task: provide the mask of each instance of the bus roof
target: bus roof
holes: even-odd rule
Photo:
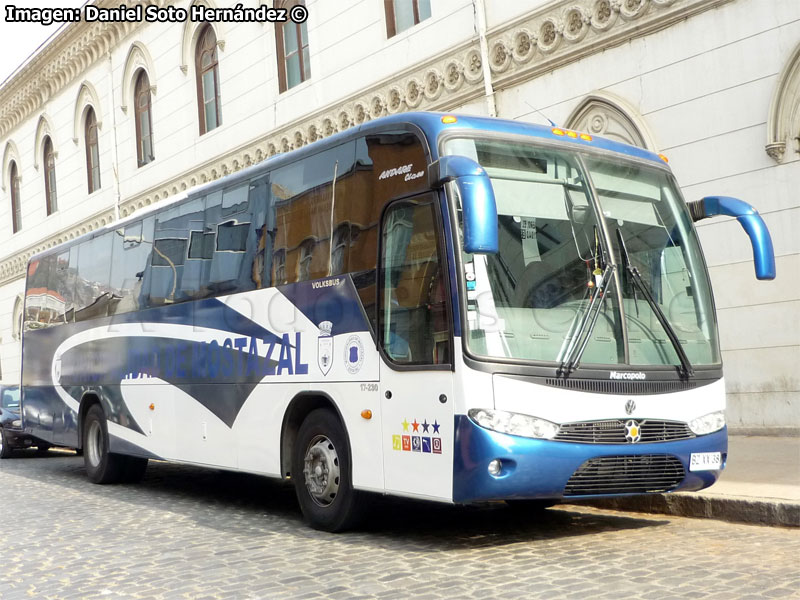
[[[229,186],[263,171],[269,171],[376,130],[384,129],[393,125],[404,126],[412,125],[422,131],[428,142],[435,144],[430,148],[432,161],[439,158],[435,142],[441,134],[457,131],[469,132],[478,131],[510,135],[521,135],[576,145],[576,149],[593,149],[616,153],[640,160],[651,161],[662,167],[666,166],[659,155],[645,149],[600,137],[590,136],[562,128],[497,118],[436,112],[405,112],[372,120],[286,153],[281,153],[222,178],[190,188],[174,196],[167,201],[152,204],[122,219],[32,255],[29,262],[50,254],[142,218],[148,214],[171,206],[191,197]]]

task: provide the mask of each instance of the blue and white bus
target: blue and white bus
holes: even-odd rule
[[[141,479],[150,458],[291,479],[306,520],[316,528],[336,531],[352,525],[366,492],[389,494],[452,503],[516,499],[532,507],[581,498],[702,489],[715,482],[726,462],[725,394],[712,290],[693,221],[718,214],[737,216],[752,240],[757,278],[775,277],[773,250],[764,222],[748,204],[728,197],[705,198],[687,206],[665,160],[649,151],[563,129],[487,118],[412,112],[375,120],[233,174],[33,257],[28,266],[23,345],[24,429],[49,443],[82,449],[89,479],[97,484]]]

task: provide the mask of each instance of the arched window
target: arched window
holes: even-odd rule
[[[88,187],[89,194],[101,188],[97,122],[94,110],[90,107],[87,112],[85,122],[85,132],[86,160]]]
[[[201,135],[218,127],[221,123],[221,115],[219,99],[219,79],[216,38],[213,28],[209,25],[205,25],[199,34],[196,52],[196,77],[200,131]]]
[[[289,20],[284,23],[276,23],[276,40],[278,64],[279,86],[279,91],[283,92],[297,85],[311,77],[307,26],[306,22],[298,23]],[[282,2],[281,6],[287,8],[296,4],[305,4],[302,0]]]
[[[21,210],[19,186],[19,177],[16,162],[12,161],[10,164],[10,183],[11,206],[12,218],[12,228],[14,234],[22,229],[21,214]]]
[[[135,104],[135,119],[138,165],[142,166],[154,160],[154,151],[152,130],[151,99],[151,89],[148,76],[144,70],[141,70],[136,80],[134,96]]]
[[[50,137],[46,137],[44,141],[43,150],[44,180],[46,206],[47,216],[57,211],[57,196],[55,166],[55,158],[52,143]]]

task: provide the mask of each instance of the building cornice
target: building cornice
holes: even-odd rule
[[[411,110],[448,110],[481,98],[485,94],[478,36],[453,48],[444,56],[415,65],[316,112],[308,114],[269,133],[123,201],[119,213],[124,216],[192,187],[232,173],[280,152],[287,152],[380,116]],[[488,42],[494,90],[506,88],[633,39],[647,35],[734,0],[556,0],[520,18],[489,30]],[[114,207],[110,208],[23,250],[0,262],[0,284],[21,277],[31,255],[110,222]],[[72,62],[71,82],[90,64],[85,62],[99,47],[107,51],[113,39],[119,40],[133,29],[120,31],[111,29],[94,33],[94,46],[85,45],[81,59]],[[16,104],[17,122],[37,109],[23,110]],[[0,136],[5,117],[0,111]],[[0,106],[3,102],[4,88],[0,94]],[[36,103],[29,99],[27,106]]]
[[[141,27],[142,23],[128,22],[99,22],[89,23],[82,21],[64,28],[56,37],[7,81],[0,89],[0,138],[5,138],[21,123],[30,118],[45,105],[47,101],[71,84],[130,33]],[[101,6],[114,4],[112,0],[102,0],[97,3]],[[135,1],[131,4],[147,3]]]

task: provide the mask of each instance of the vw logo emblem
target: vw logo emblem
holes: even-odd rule
[[[633,399],[629,399],[626,403],[625,406],[625,410],[628,415],[632,415],[636,408],[636,405]]]
[[[628,420],[625,424],[626,435],[625,436],[626,441],[630,443],[638,443],[641,439],[641,431],[639,423],[635,420]]]

